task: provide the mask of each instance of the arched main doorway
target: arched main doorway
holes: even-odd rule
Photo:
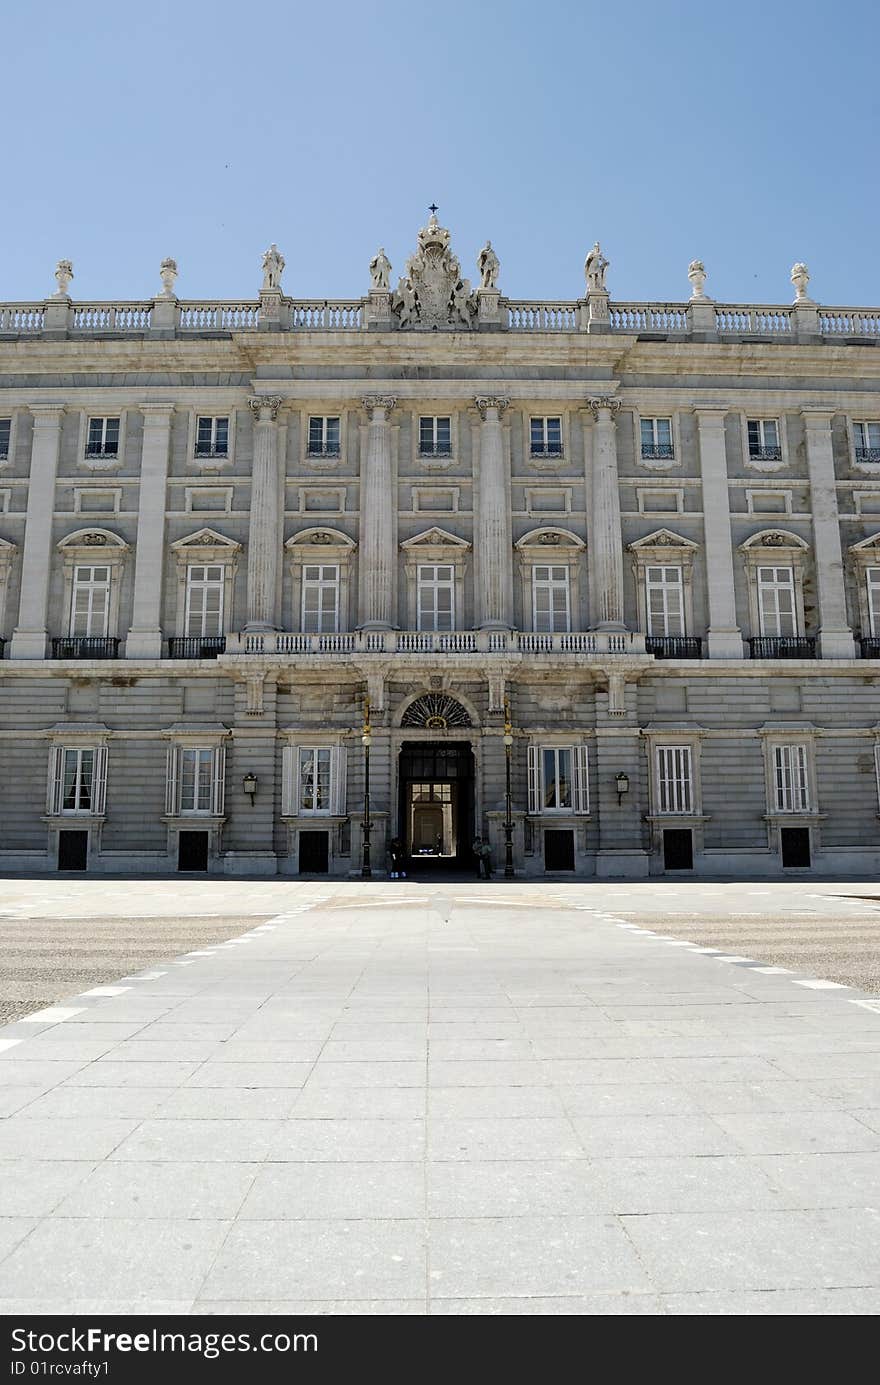
[[[461,702],[446,693],[424,693],[408,706],[400,722],[403,731],[422,731],[425,736],[403,742],[399,757],[398,808],[398,834],[414,867],[449,868],[469,868],[473,861],[475,763],[471,743],[459,733],[472,726],[471,716]]]

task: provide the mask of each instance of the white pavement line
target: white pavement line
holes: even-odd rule
[[[208,956],[215,955],[216,948],[209,950],[193,950],[185,955],[189,957]]]
[[[811,989],[848,989],[849,987],[843,983],[837,983],[832,981],[821,979],[808,979],[804,980],[796,980],[792,983]]]
[[[721,954],[715,957],[715,960],[721,961],[727,963],[732,963],[753,962],[754,960],[744,956]]]
[[[721,953],[720,949],[712,947],[696,947],[695,951],[702,954],[709,955],[718,955]]]
[[[40,1011],[21,1017],[20,1022],[31,1023],[53,1023],[65,1021],[83,1012],[86,1007],[49,1007]]]
[[[146,981],[158,979],[168,974],[166,971],[155,970],[139,974],[124,977],[123,980],[140,981]]]
[[[0,1042],[0,1053],[11,1048],[22,1042],[22,1040],[16,1039],[2,1039]]]
[[[758,966],[753,968],[754,971],[765,975],[782,974],[793,975],[792,969],[778,966]]]
[[[847,1002],[866,1009],[874,1013],[880,1013],[880,1000],[859,1000],[851,999]]]
[[[84,997],[113,997],[118,996],[132,989],[130,986],[98,986],[80,994]]]

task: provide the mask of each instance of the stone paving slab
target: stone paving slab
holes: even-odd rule
[[[0,1028],[0,1312],[741,1315],[877,1314],[880,1308],[880,1014],[855,987],[816,990],[797,983],[823,976],[771,973],[619,924],[614,886],[442,885],[338,884],[262,883],[250,898],[232,881],[238,914],[217,907],[223,882],[209,882],[197,915],[223,918],[227,941],[157,958],[152,969],[84,978],[81,991],[46,997],[70,1018],[44,1015]],[[137,901],[167,919],[172,882],[154,882]],[[121,883],[95,885],[101,918],[119,919]],[[696,886],[681,895],[720,918],[723,896]],[[626,896],[641,921],[656,903],[647,885]],[[768,888],[774,908],[794,906],[804,893]],[[817,909],[872,907],[852,898]]]

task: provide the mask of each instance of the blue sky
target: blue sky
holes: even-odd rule
[[[137,6],[88,0],[75,4],[7,7],[3,25],[5,210],[0,259],[0,300],[30,300],[52,292],[54,263],[64,255],[75,261],[75,299],[147,298],[159,290],[158,263],[167,253],[178,259],[180,297],[253,297],[259,288],[261,252],[274,239],[287,257],[284,288],[295,297],[342,297],[366,291],[370,256],[383,243],[397,276],[434,199],[467,274],[487,236],[501,258],[500,288],[513,298],[575,298],[582,292],[584,253],[597,237],[611,262],[608,283],[613,299],[678,300],[688,296],[687,264],[698,255],[709,269],[707,292],[722,301],[789,302],[792,261],[808,261],[815,298],[837,305],[880,303],[877,224],[880,211],[878,7],[866,0],[819,5],[810,0],[742,0],[741,4],[566,0],[424,3],[420,0],[328,0],[323,4],[181,0]]]

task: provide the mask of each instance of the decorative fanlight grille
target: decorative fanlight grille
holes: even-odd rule
[[[454,727],[470,727],[472,724],[470,716],[461,704],[449,695],[428,693],[419,696],[409,707],[405,713],[401,723],[403,727],[418,727],[436,730],[443,730]]]

